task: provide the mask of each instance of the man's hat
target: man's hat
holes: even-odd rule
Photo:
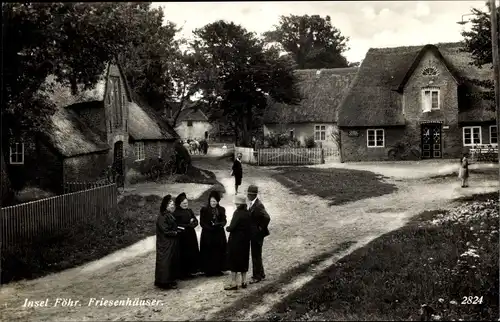
[[[258,194],[258,187],[254,185],[250,185],[248,188],[247,193],[254,194]]]

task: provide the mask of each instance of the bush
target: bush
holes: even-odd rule
[[[316,143],[314,139],[315,138],[311,136],[306,138],[305,143],[306,148],[314,148],[316,147]]]
[[[192,163],[191,157],[189,151],[178,141],[175,145],[174,150],[175,148],[176,162],[177,168],[179,168],[180,163],[183,161],[187,164],[189,169],[191,167]]]
[[[296,147],[300,146],[300,142],[295,138],[290,138],[289,134],[283,133],[271,133],[271,134],[264,136],[263,142],[264,141],[264,145],[270,148],[291,147]]]

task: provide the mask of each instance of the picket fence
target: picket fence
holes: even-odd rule
[[[264,166],[269,165],[306,165],[321,164],[327,162],[336,162],[340,161],[340,156],[338,149],[332,148],[267,148],[255,150],[251,148],[239,147],[235,147],[235,153],[241,153],[243,163],[255,164]]]
[[[30,202],[18,205],[2,208],[0,214],[1,217],[2,249],[9,248],[24,242],[42,238],[48,238],[68,227],[96,221],[115,212],[117,205],[117,188],[116,184],[110,184],[104,186]]]

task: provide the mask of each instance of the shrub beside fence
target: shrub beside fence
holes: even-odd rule
[[[18,243],[23,242],[30,241],[36,238],[48,238],[69,227],[95,221],[112,213],[116,210],[117,204],[117,188],[116,184],[110,184],[104,186],[58,196],[9,207],[1,208],[1,214],[2,249],[10,248]]]

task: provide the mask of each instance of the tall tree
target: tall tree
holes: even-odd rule
[[[342,55],[348,48],[347,46],[348,38],[343,36],[339,30],[332,25],[330,15],[323,18],[318,15],[304,15],[300,16],[296,15],[291,15],[287,16],[281,16],[278,25],[275,25],[273,30],[263,33],[267,43],[277,42],[282,45],[283,49],[292,54],[297,64],[297,69],[339,68],[348,66],[348,60]]]
[[[474,16],[471,20],[472,26],[470,31],[463,31],[462,35],[464,38],[464,43],[463,50],[467,52],[471,53],[473,59],[472,64],[481,68],[486,65],[492,64],[492,50],[491,27],[491,10],[483,11],[473,8],[471,11]],[[482,98],[488,100],[494,100],[494,85],[493,80],[487,80],[483,81],[475,79],[469,79],[474,83],[488,90],[482,93]],[[500,19],[500,8],[497,8],[497,15]],[[490,7],[488,2],[488,8]]]
[[[270,98],[280,102],[295,104],[300,100],[297,88],[297,82],[293,72],[294,66],[287,57],[280,57],[279,51],[273,47],[265,49],[264,43],[253,34],[242,27],[233,23],[220,20],[194,31],[195,39],[192,45],[205,71],[200,77],[203,100],[208,104],[211,110],[211,117],[222,117],[228,119],[236,129],[241,144],[246,145],[250,143],[250,135],[253,129],[261,124],[256,123],[262,115]]]

